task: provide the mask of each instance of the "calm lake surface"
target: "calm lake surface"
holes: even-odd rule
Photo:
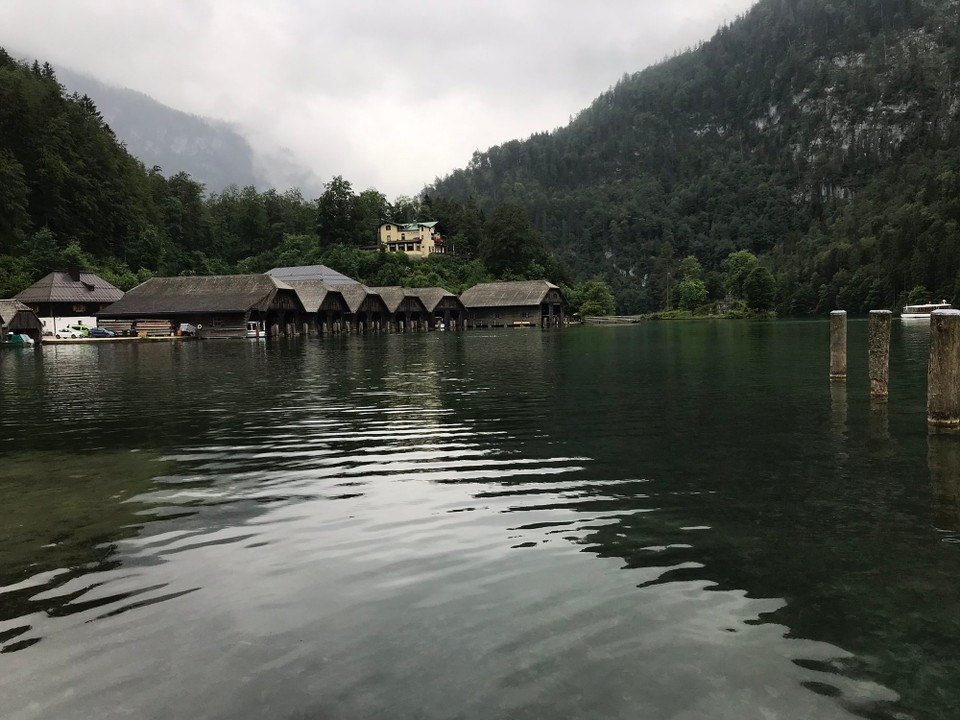
[[[828,323],[780,321],[694,323],[290,340],[53,347],[0,353],[0,716],[6,720],[96,718],[951,718],[960,717],[960,437],[928,436],[925,417],[928,328],[893,324],[890,405],[871,406],[866,369],[866,322],[850,322],[850,377],[846,386],[828,383]]]

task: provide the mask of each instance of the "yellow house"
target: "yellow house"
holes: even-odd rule
[[[382,224],[379,229],[379,245],[389,252],[403,252],[410,256],[419,257],[426,257],[432,254],[445,252],[445,246],[440,234],[436,229],[437,221],[400,224],[389,222]]]

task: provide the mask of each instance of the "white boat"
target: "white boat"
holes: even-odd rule
[[[263,322],[252,321],[248,321],[246,325],[246,338],[265,338],[265,328]]]
[[[936,310],[942,310],[953,309],[951,304],[943,300],[939,303],[929,303],[904,306],[900,317],[904,320],[911,320],[916,319],[925,320],[929,320],[932,312]]]

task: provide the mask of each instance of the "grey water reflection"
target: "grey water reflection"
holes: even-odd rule
[[[589,717],[740,718],[765,717],[951,717],[960,677],[950,649],[960,638],[948,598],[957,591],[960,561],[940,516],[953,497],[921,415],[923,338],[895,332],[889,410],[881,416],[869,401],[865,369],[852,360],[865,346],[865,324],[851,322],[850,377],[841,397],[826,383],[827,336],[824,323],[686,323],[549,332],[483,332],[240,343],[47,349],[39,359],[0,359],[0,460],[17,472],[0,476],[5,521],[0,543],[0,715],[7,717]]]

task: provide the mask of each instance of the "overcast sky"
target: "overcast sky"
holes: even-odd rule
[[[284,148],[324,181],[340,173],[358,190],[373,186],[389,195],[415,194],[435,178],[467,164],[473,151],[560,126],[627,72],[633,72],[712,35],[719,25],[745,11],[755,0],[350,0],[339,3],[303,0],[0,0],[0,44],[147,94],[174,108],[233,122],[260,153],[270,154]]]

